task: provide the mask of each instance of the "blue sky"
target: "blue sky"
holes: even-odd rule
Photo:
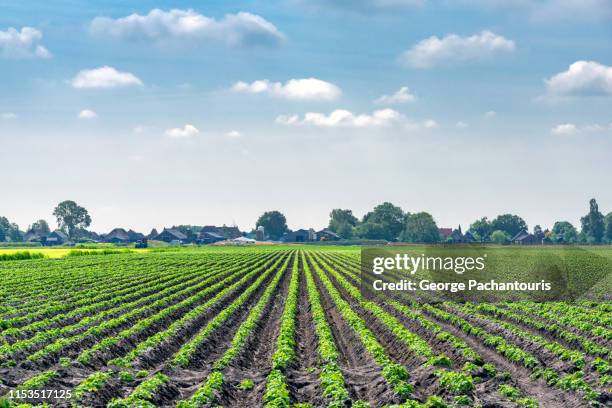
[[[271,208],[285,212],[291,228],[324,226],[331,208],[351,208],[359,216],[381,201],[391,201],[410,212],[428,210],[442,226],[466,225],[477,218],[511,211],[524,217],[532,227],[536,222],[548,227],[561,218],[576,223],[594,196],[604,211],[612,211],[609,177],[612,172],[612,4],[603,0],[464,0],[454,1],[412,0],[133,2],[117,1],[0,2],[0,159],[5,169],[0,213],[24,226],[41,217],[49,219],[55,203],[72,198],[90,210],[94,229],[103,232],[117,226],[142,230],[174,224],[237,224],[245,230],[252,227],[258,215]]]

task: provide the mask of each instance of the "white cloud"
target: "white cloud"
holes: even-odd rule
[[[199,134],[199,130],[194,126],[190,124],[186,124],[183,128],[173,128],[166,130],[165,134],[170,137],[175,138],[189,138],[193,137],[198,134]]]
[[[90,28],[91,33],[104,38],[109,37],[122,40],[141,40],[158,42],[179,41],[189,40],[196,42],[219,42],[232,46],[244,47],[255,46],[276,46],[283,42],[285,37],[274,25],[260,16],[245,12],[240,12],[236,14],[228,14],[219,20],[202,15],[190,9],[186,10],[174,9],[168,11],[153,9],[146,15],[133,14],[122,18],[114,19],[106,17],[96,17],[92,22]]]
[[[284,84],[277,82],[271,82],[268,80],[257,80],[250,83],[239,81],[232,86],[232,90],[235,92],[257,94],[263,93],[292,100],[332,100],[338,97],[341,93],[340,88],[333,84],[316,78],[305,78],[303,79],[291,79]]]
[[[467,37],[462,37],[455,34],[451,34],[441,38],[433,36],[423,40],[401,55],[400,61],[406,65],[415,68],[427,68],[438,65],[490,58],[499,54],[513,51],[515,48],[515,42],[489,31],[482,31],[481,33]]]
[[[129,161],[139,162],[144,160],[144,156],[140,155],[132,155],[128,156],[128,158]]]
[[[430,119],[423,121],[423,127],[427,129],[433,129],[438,127],[439,126],[437,122],[434,120]]]
[[[570,135],[582,133],[594,133],[606,131],[605,127],[598,124],[593,124],[585,125],[580,127],[575,124],[571,123],[565,123],[557,125],[551,129],[551,133],[559,135]],[[609,129],[612,130],[612,124]]]
[[[80,120],[81,119],[93,119],[97,117],[97,115],[95,111],[87,109],[85,109],[80,111],[78,116]]]
[[[1,118],[4,120],[12,120],[17,118],[17,116],[15,113],[11,112],[8,112],[0,114],[0,118]]]
[[[559,73],[546,80],[547,91],[549,96],[559,96],[592,95],[612,95],[612,67],[608,66],[592,61],[576,61],[569,66],[568,70]]]
[[[133,132],[139,134],[143,133],[145,130],[144,126],[138,125],[133,128]]]
[[[81,70],[74,78],[71,83],[74,88],[81,89],[110,88],[132,86],[141,86],[143,83],[138,77],[131,73],[118,71],[114,68],[109,66],[104,66],[99,68],[88,70]]]
[[[455,124],[456,128],[461,129],[467,128],[469,125],[468,123],[461,121],[459,121]]]
[[[328,115],[321,113],[312,112],[306,113],[302,119],[297,115],[282,115],[276,118],[276,123],[286,125],[310,125],[324,127],[358,127],[381,126],[389,125],[403,117],[400,113],[389,108],[375,111],[371,114],[355,114],[347,110],[341,109],[335,110]]]
[[[486,117],[484,118],[493,118],[497,116],[497,112],[492,110],[485,112],[484,116]]]
[[[232,138],[238,138],[242,136],[242,135],[239,131],[235,130],[232,130],[226,133],[226,135],[227,137]]]
[[[569,135],[574,134],[578,132],[578,129],[576,125],[572,123],[567,123],[563,124],[560,124],[556,126],[551,129],[551,132],[558,135]]]
[[[40,44],[42,37],[42,32],[32,27],[24,27],[19,31],[12,27],[4,31],[0,31],[0,56],[7,58],[21,59],[24,58],[51,58],[51,53],[45,47]]]
[[[412,102],[416,100],[416,96],[410,92],[409,88],[403,85],[399,90],[394,93],[390,95],[383,95],[375,100],[375,103],[382,104],[397,104],[401,103]]]

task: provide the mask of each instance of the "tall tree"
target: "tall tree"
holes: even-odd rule
[[[408,214],[406,217],[405,229],[400,236],[400,240],[405,242],[426,243],[434,243],[439,241],[440,237],[438,228],[432,216],[426,212],[421,212],[413,214]]]
[[[80,206],[73,201],[67,200],[58,204],[53,213],[57,220],[58,227],[66,232],[69,237],[73,237],[74,232],[78,229],[82,228],[83,229],[87,228],[91,223],[91,218],[85,208]]]
[[[372,223],[379,224],[384,231],[382,239],[385,239],[389,241],[393,241],[397,239],[402,230],[404,229],[405,215],[402,209],[389,202],[385,202],[379,205],[378,205],[370,212],[365,215],[363,219],[363,223]]]
[[[5,217],[0,216],[0,241],[10,240],[14,242],[22,241],[22,234],[17,224],[11,222]]]
[[[535,225],[533,229],[533,234],[538,241],[539,242],[540,242],[544,239],[545,235],[540,225]]]
[[[605,226],[604,223],[604,215],[599,211],[597,201],[594,198],[589,201],[589,213],[585,216],[581,218],[582,232],[586,237],[587,242],[596,243],[601,243],[604,235]]]
[[[256,227],[263,226],[265,233],[270,239],[277,240],[281,238],[284,233],[288,231],[288,229],[285,216],[278,211],[268,211],[261,215],[257,221]]]
[[[500,230],[506,233],[511,237],[513,237],[520,232],[524,230],[527,231],[528,228],[526,222],[520,217],[516,215],[508,214],[502,214],[495,218],[491,223],[492,230]]]
[[[606,240],[610,243],[612,243],[612,212],[611,212],[606,215],[605,220],[605,236]]]
[[[480,219],[473,222],[470,226],[469,231],[474,234],[482,241],[488,240],[493,230],[490,222],[486,216]]]
[[[568,221],[557,221],[553,226],[552,230],[553,238],[556,242],[560,237],[565,243],[573,243],[577,241],[578,235],[576,228]]]
[[[32,224],[29,229],[29,230],[34,231],[41,234],[48,234],[50,233],[50,229],[48,224],[46,220],[42,219],[40,219]]]
[[[358,219],[353,215],[352,210],[348,209],[333,209],[330,214],[330,218],[328,226],[329,229],[339,234],[344,238],[350,238],[352,235],[352,228],[357,225]]]

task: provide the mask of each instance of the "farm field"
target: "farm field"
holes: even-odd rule
[[[313,246],[266,246],[262,247],[216,247],[170,251],[139,252],[0,262],[0,406],[107,407],[370,407],[394,406],[411,408],[474,407],[612,407],[612,301],[469,303],[446,302],[420,303],[408,297],[365,299],[360,295],[360,249],[355,247]],[[591,251],[602,259],[612,260],[612,248],[595,248]]]

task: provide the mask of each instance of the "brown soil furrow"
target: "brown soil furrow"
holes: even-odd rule
[[[364,347],[359,337],[343,318],[313,268],[313,277],[320,294],[322,304],[332,331],[339,353],[339,366],[343,373],[346,383],[346,387],[352,400],[362,400],[370,403],[372,407],[388,403],[400,402],[395,397],[392,386],[388,384],[382,376],[380,368]]]
[[[272,356],[276,348],[276,342],[280,329],[280,323],[285,304],[291,277],[292,264],[295,260],[295,253],[280,282],[275,294],[266,307],[261,319],[240,352],[224,373],[225,378],[224,387],[219,402],[222,406],[241,407],[263,406],[263,395],[265,391],[267,376],[271,370],[272,364]],[[239,389],[240,382],[247,379],[253,380],[254,386],[251,390],[243,390]]]
[[[441,326],[447,331],[465,341],[467,344],[481,355],[485,361],[493,363],[499,370],[511,373],[511,378],[525,394],[537,398],[541,407],[552,408],[570,408],[589,407],[587,403],[576,396],[558,389],[555,389],[547,385],[544,380],[532,380],[530,377],[531,371],[523,366],[517,365],[512,363],[477,339],[466,334],[462,331],[451,324],[428,314],[427,317]]]
[[[325,406],[325,401],[322,395],[323,391],[321,387],[319,379],[321,362],[318,350],[318,342],[309,304],[306,286],[306,278],[302,268],[300,268],[300,281],[297,316],[296,339],[297,346],[295,363],[287,369],[286,377],[291,396],[293,402],[300,403],[304,403],[309,402],[315,406]]]

